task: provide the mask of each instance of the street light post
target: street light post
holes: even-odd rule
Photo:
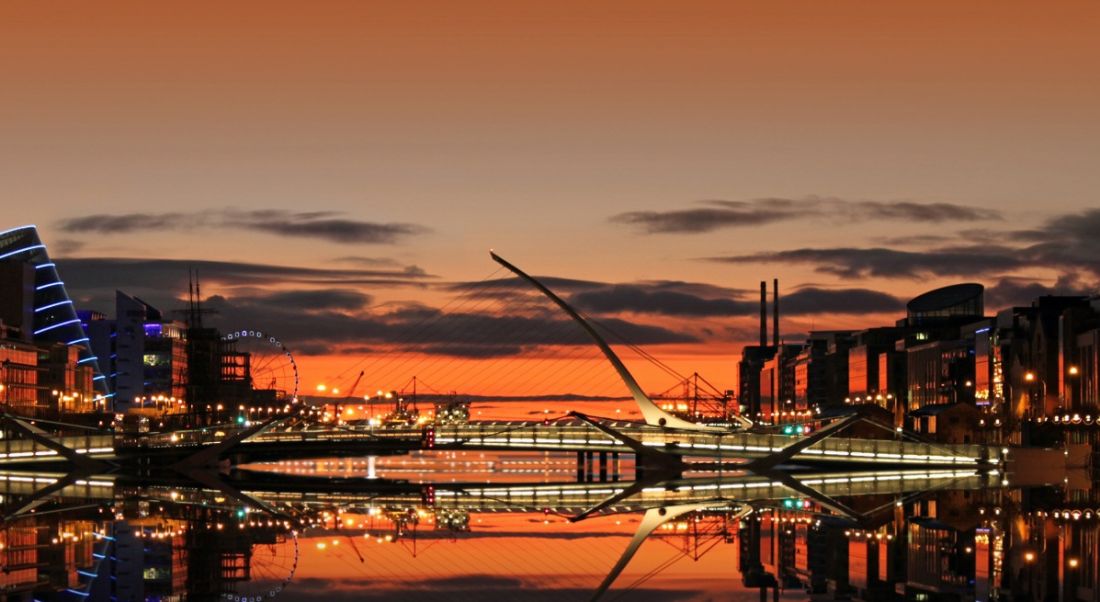
[[[1066,369],[1065,388],[1063,403],[1066,407],[1075,406],[1078,396],[1076,391],[1078,378],[1080,371],[1076,365],[1071,365]]]
[[[1046,385],[1045,380],[1037,376],[1035,372],[1029,370],[1024,375],[1024,380],[1028,385],[1028,407],[1027,416],[1028,420],[1024,424],[1025,428],[1023,433],[1024,437],[1023,444],[1031,444],[1033,432],[1035,428],[1035,420],[1040,412],[1036,412],[1033,401],[1033,384],[1037,382],[1040,386],[1040,398],[1041,404],[1045,409]]]
[[[1038,382],[1040,386],[1040,396],[1039,400],[1045,408],[1045,401],[1047,390],[1047,385],[1044,379],[1036,376],[1035,372],[1029,371],[1024,374],[1024,381],[1030,384]],[[1029,406],[1029,412],[1034,419],[1034,408]],[[1029,387],[1029,403],[1031,400],[1031,390]]]

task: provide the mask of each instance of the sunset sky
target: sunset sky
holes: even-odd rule
[[[197,266],[225,328],[262,328],[278,334],[298,356],[306,386],[383,362],[395,345],[429,363],[421,369],[399,362],[381,380],[427,370],[437,387],[498,393],[623,392],[582,368],[536,383],[501,359],[523,355],[516,365],[541,370],[551,361],[591,361],[595,354],[538,330],[558,319],[520,298],[529,338],[493,339],[493,327],[514,332],[517,324],[499,320],[517,293],[504,282],[494,302],[468,304],[457,325],[432,313],[493,271],[490,247],[533,274],[557,277],[556,290],[685,374],[698,370],[722,388],[734,388],[736,353],[755,336],[757,282],[780,278],[785,312],[782,330],[794,339],[812,329],[855,328],[894,322],[907,299],[928,288],[960,281],[983,282],[990,311],[1047,292],[1094,292],[1100,275],[1100,168],[1100,5],[1092,1],[1034,2],[486,2],[471,2],[57,2],[0,4],[0,179],[5,227],[36,223],[80,307],[110,311],[115,287],[172,310],[186,294],[187,266]],[[649,367],[638,367],[647,389],[662,390],[676,381]],[[525,385],[484,377],[484,358]],[[431,337],[416,339],[420,324],[441,320]]]

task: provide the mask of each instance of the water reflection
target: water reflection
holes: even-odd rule
[[[566,454],[464,454],[460,453],[417,454],[380,460],[369,479],[365,459],[265,464],[227,474],[207,474],[199,479],[134,480],[117,474],[89,477],[42,496],[63,474],[0,473],[1,508],[7,519],[0,534],[0,590],[8,600],[188,600],[409,599],[413,600],[552,599],[697,600],[715,599],[996,600],[1096,600],[1100,500],[1089,490],[1064,486],[999,487],[1000,479],[969,471],[925,470],[798,472],[796,478],[813,496],[772,477],[731,471],[687,476],[660,484],[636,483],[630,467],[622,469],[622,482],[576,482]]]

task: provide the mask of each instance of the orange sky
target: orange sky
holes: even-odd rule
[[[926,289],[976,279],[1008,299],[1001,284],[1097,290],[1095,234],[1067,234],[1065,248],[1079,260],[1048,264],[1026,246],[1038,241],[1059,246],[1057,232],[1087,222],[1100,188],[1100,3],[1090,0],[1049,2],[912,0],[607,2],[498,0],[252,2],[64,1],[0,3],[0,187],[4,228],[36,222],[78,307],[108,311],[116,286],[171,311],[186,294],[186,266],[197,261],[249,264],[231,269],[204,264],[203,293],[219,296],[225,329],[255,328],[276,334],[297,354],[304,394],[321,382],[346,388],[364,370],[363,391],[402,386],[413,374],[440,391],[500,394],[578,393],[622,396],[626,392],[593,347],[536,347],[523,356],[481,360],[412,353],[410,341],[365,336],[398,311],[442,306],[456,295],[448,285],[481,279],[496,269],[486,254],[491,247],[529,272],[657,291],[665,285],[703,305],[718,301],[753,302],[758,281],[779,277],[784,301],[807,289],[873,291],[904,300]],[[394,546],[364,545],[367,562],[320,552],[305,538],[296,591],[313,579],[348,590],[379,579],[397,587],[426,578],[486,574],[579,589],[593,588],[630,531],[603,518],[553,530],[599,528],[622,535],[561,539],[533,537],[544,525],[526,522],[514,535],[440,544],[414,560]],[[681,314],[625,308],[598,314],[692,336],[696,341],[645,347],[684,375],[699,371],[721,389],[734,388],[737,352],[755,338],[756,314],[748,308]],[[855,269],[829,254],[814,261],[710,261],[795,250],[884,249],[933,258],[907,274]],[[721,545],[696,564],[685,560],[649,583],[651,587],[737,591],[734,545]],[[892,324],[902,309],[868,311],[857,304],[784,315],[783,333]],[[698,209],[743,221],[656,232],[624,216],[668,218]],[[619,585],[623,587],[673,554],[662,542],[649,541]],[[620,348],[648,392],[668,389],[676,379]],[[279,292],[340,292],[338,305],[297,308]],[[146,282],[122,260],[178,259]],[[948,268],[992,248],[989,270]],[[919,218],[921,209],[938,205],[961,217]],[[350,240],[317,221],[331,218],[352,229]],[[514,528],[511,517],[474,526],[479,530]],[[113,217],[131,225],[97,229]],[[377,278],[345,271],[377,270]]]
[[[407,4],[386,2],[242,3],[100,2],[8,3],[0,7],[0,132],[0,179],[8,224],[38,223],[55,256],[199,259],[316,267],[350,255],[418,266],[442,283],[477,279],[494,270],[485,253],[491,246],[531,272],[608,282],[677,280],[751,290],[759,279],[779,276],[787,292],[808,284],[884,291],[903,299],[959,276],[840,278],[805,264],[717,264],[699,258],[810,248],[882,246],[888,238],[947,236],[951,241],[908,244],[911,250],[973,243],[983,231],[997,244],[1017,242],[1013,234],[1095,206],[1100,128],[1100,9],[1095,2],[972,2],[624,2],[438,2]],[[956,223],[818,217],[692,233],[650,234],[611,218],[629,212],[686,210],[708,200],[750,201],[763,198],[945,203],[998,211],[999,218]],[[362,222],[413,224],[417,233],[379,244],[352,244],[238,228],[173,227],[105,233],[64,228],[64,220],[93,215],[208,214],[223,210],[328,211]],[[693,325],[741,332],[709,334],[705,345],[654,350],[685,374],[698,369],[723,387],[733,387],[736,349],[751,338],[752,315]],[[890,323],[896,313],[790,316],[784,332]],[[431,288],[362,286],[374,303],[445,303],[448,293]],[[303,358],[304,383],[312,387],[362,358]],[[1062,272],[1040,265],[1016,268],[1010,273],[1051,287]],[[209,280],[206,292],[242,295],[233,282]],[[684,321],[626,313],[629,318],[680,328]],[[668,387],[655,372],[641,367],[648,389]],[[1003,274],[971,276],[993,285]]]

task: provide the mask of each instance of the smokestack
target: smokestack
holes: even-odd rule
[[[768,339],[767,334],[767,290],[766,281],[760,281],[760,346],[763,347],[767,346]]]
[[[780,341],[779,318],[779,308],[778,301],[779,297],[778,292],[778,280],[777,278],[773,280],[773,344],[778,348]]]

